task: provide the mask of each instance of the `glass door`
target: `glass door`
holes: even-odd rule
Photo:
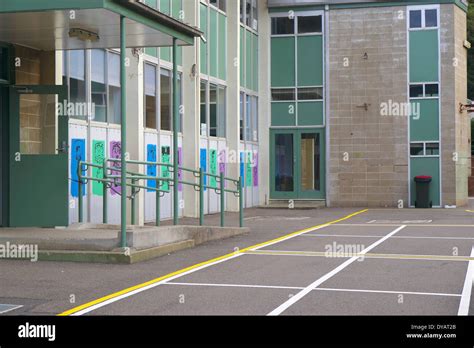
[[[296,129],[294,130],[271,130],[271,157],[270,165],[271,175],[270,179],[271,189],[270,199],[325,199],[325,144],[324,129]]]

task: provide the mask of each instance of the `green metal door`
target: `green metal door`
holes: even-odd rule
[[[10,88],[10,227],[43,227],[68,226],[68,122],[67,111],[60,108],[67,103],[67,88],[63,86],[16,86]]]
[[[271,199],[325,199],[325,189],[326,185],[325,172],[325,133],[324,129],[318,128],[309,128],[307,129],[285,129],[271,130],[270,135],[271,146],[270,147],[270,169]]]

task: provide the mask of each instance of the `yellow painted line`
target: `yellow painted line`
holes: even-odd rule
[[[245,248],[204,262],[193,265],[157,278],[128,288],[122,290],[94,300],[58,314],[58,316],[68,316],[98,304],[131,292],[154,284],[177,275],[187,272],[191,270],[223,260],[227,259],[240,253],[245,253],[253,249],[281,241],[289,237],[308,232],[318,228],[325,227],[351,218],[357,215],[367,212],[369,209],[365,209],[346,216],[342,218],[319,225],[291,233],[281,237]]]
[[[474,210],[466,210],[466,212],[474,213]]]
[[[375,253],[357,254],[342,256],[327,256],[325,252],[301,251],[290,251],[268,250],[257,250],[253,251],[247,251],[246,254],[280,256],[284,255],[289,256],[311,256],[333,258],[348,258],[353,257],[374,258],[397,259],[414,259],[429,260],[452,261],[474,261],[474,257],[464,256],[434,255],[421,255],[399,254],[379,254]]]
[[[408,224],[404,223],[402,224],[408,227],[470,227],[474,227],[474,224],[431,224],[425,223],[427,224]],[[336,224],[333,226],[352,227],[350,226],[357,227],[388,227],[399,226],[403,223],[383,224],[375,224],[377,223],[369,224],[349,224],[345,223],[347,224]]]

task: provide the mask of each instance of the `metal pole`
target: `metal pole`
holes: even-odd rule
[[[126,177],[126,101],[126,32],[125,17],[120,15],[120,58],[121,62],[120,67],[121,97],[121,247],[123,248],[127,247],[126,235],[127,217],[127,197],[126,190],[127,192]]]
[[[81,223],[83,222],[83,196],[82,177],[82,163],[80,160],[78,163],[77,171],[78,171],[77,175],[78,179],[78,222]]]
[[[199,225],[203,227],[204,221],[204,175],[203,170],[201,167],[199,170]]]
[[[160,193],[159,191],[156,191],[156,225],[157,227],[160,226]],[[160,188],[160,181],[158,180],[156,180],[156,186],[157,190]]]
[[[178,93],[178,75],[177,52],[177,39],[173,37],[173,105],[173,221],[174,225],[178,225],[179,212],[178,207],[179,201],[178,203],[179,198],[178,187],[179,183],[178,172],[178,124],[179,116]]]
[[[103,224],[107,224],[108,220],[108,202],[107,195],[108,193],[107,188],[107,184],[105,181],[101,184],[103,184]],[[107,178],[107,164],[104,158],[103,167],[103,179],[106,180]]]
[[[241,175],[239,178],[239,189],[238,187],[239,195],[239,225],[240,227],[244,227],[243,212],[243,188],[242,190],[243,179]]]
[[[224,227],[225,223],[225,183],[224,174],[222,171],[220,174],[220,226],[223,227]]]
[[[135,196],[136,190],[135,186],[132,186],[131,191],[131,224],[134,225],[135,225],[135,215],[136,217],[135,210]],[[134,185],[136,184],[136,180],[132,180],[132,185]]]

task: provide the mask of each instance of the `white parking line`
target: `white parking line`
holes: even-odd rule
[[[474,237],[448,237],[426,236],[393,236],[392,239],[432,239],[451,240],[449,239],[456,240],[474,240]],[[352,234],[345,235],[323,234],[303,234],[302,237],[346,237],[353,238],[351,237],[370,238],[379,238],[382,236],[378,235],[379,236],[371,235],[350,235]]]
[[[0,308],[1,306],[8,307],[6,308],[8,309],[0,310],[0,314],[3,314],[20,308],[24,306],[22,305],[8,305],[0,304]]]
[[[471,294],[473,285],[474,277],[474,262],[472,259],[468,264],[468,268],[466,274],[463,290],[458,312],[458,315],[462,315],[465,316],[469,314],[469,310]],[[471,252],[471,257],[474,257],[474,246]]]
[[[313,290],[326,281],[344,269],[351,264],[359,259],[361,257],[352,257],[330,272],[316,280],[304,289],[294,296],[269,313],[268,315],[274,316],[278,315],[282,313],[291,306],[297,302]],[[382,238],[372,244],[363,250],[360,254],[364,254],[368,252],[401,230],[406,227],[406,225],[402,225]]]
[[[431,296],[454,297],[461,297],[461,294],[441,293],[420,292],[406,291],[373,290],[357,289],[331,288],[325,288],[319,287],[312,290],[317,291],[323,291],[346,292],[375,293],[378,294],[401,294],[412,295]],[[204,283],[194,283],[172,282],[168,282],[163,285],[191,286],[204,287],[223,287],[246,288],[273,289],[303,290],[305,288],[303,287],[281,286],[265,285],[232,284]]]

